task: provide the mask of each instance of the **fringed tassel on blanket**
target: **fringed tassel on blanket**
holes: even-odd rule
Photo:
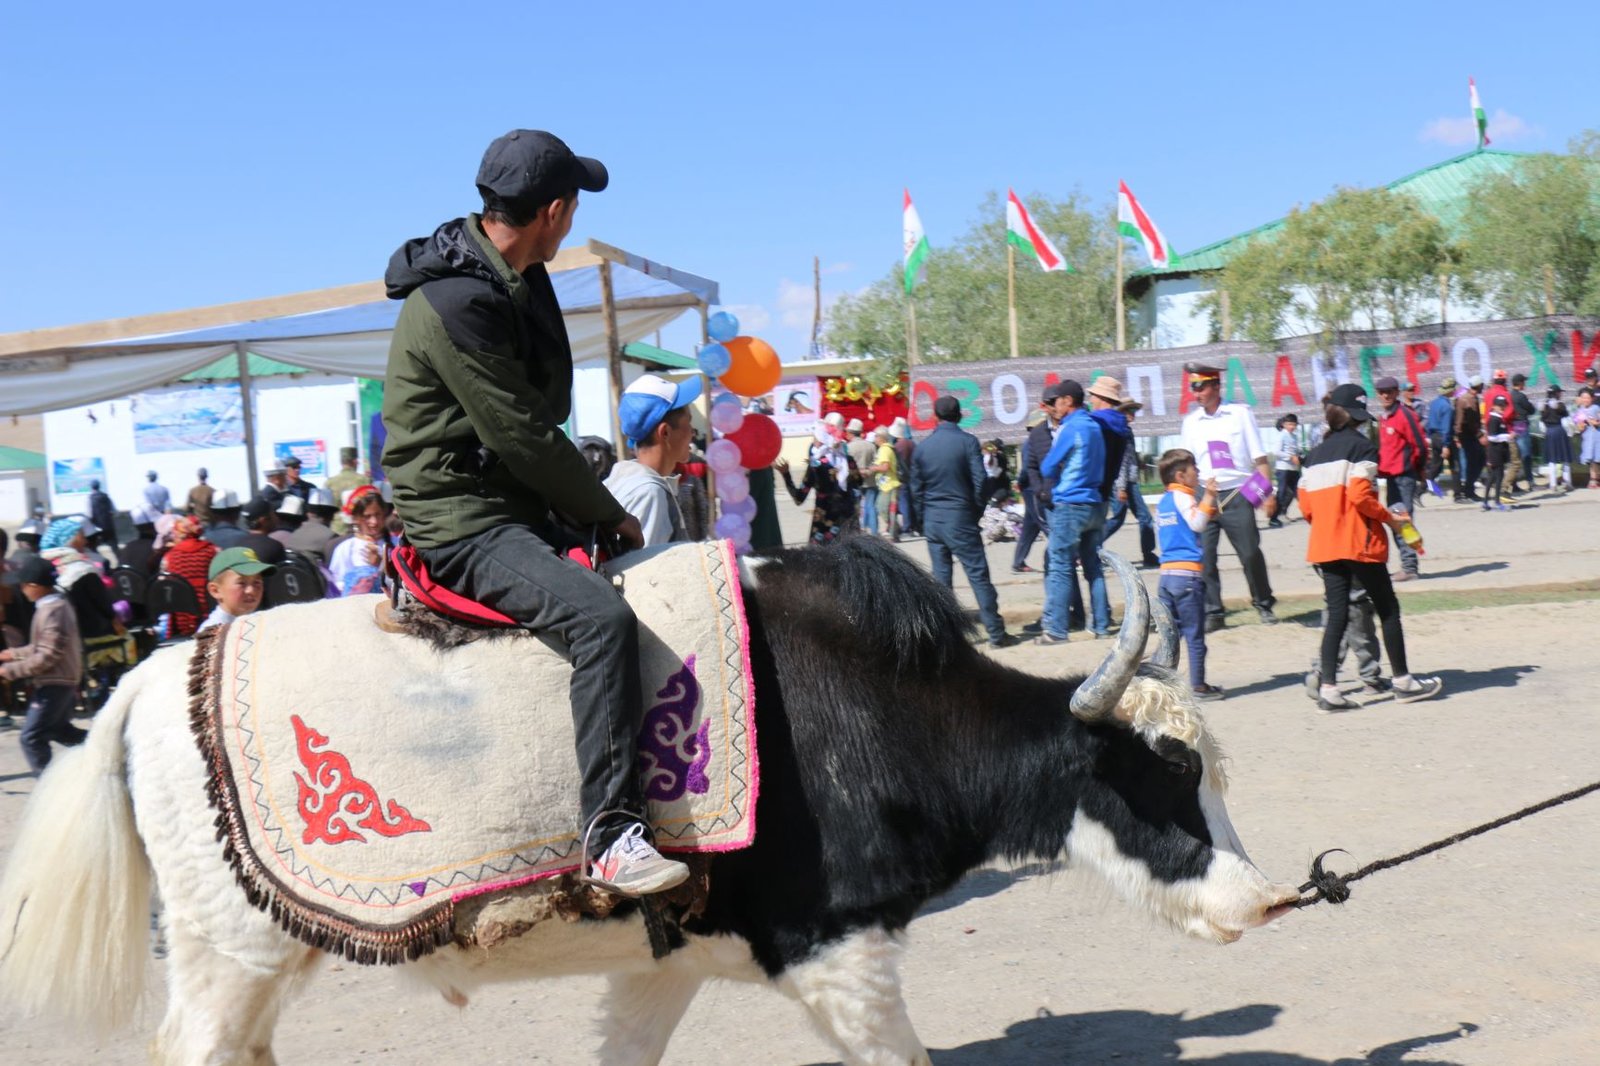
[[[189,671],[190,725],[208,767],[207,800],[218,813],[215,820],[217,840],[223,844],[223,854],[251,905],[266,912],[287,932],[308,945],[362,965],[391,965],[415,960],[454,941],[454,903],[448,899],[399,929],[371,930],[303,903],[288,893],[254,859],[238,809],[238,801],[218,742],[217,715],[220,706],[223,656],[230,624],[198,632]]]

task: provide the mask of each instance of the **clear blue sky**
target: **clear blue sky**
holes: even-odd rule
[[[253,298],[378,278],[396,245],[478,205],[472,180],[485,144],[513,126],[548,128],[611,168],[611,189],[585,198],[574,230],[720,281],[724,300],[788,359],[803,356],[809,326],[811,256],[822,256],[825,295],[859,290],[899,258],[901,186],[909,186],[935,245],[964,232],[988,189],[1062,195],[1077,188],[1106,202],[1124,178],[1180,253],[1270,220],[1341,185],[1377,185],[1467,150],[1467,75],[1476,76],[1498,148],[1559,151],[1582,128],[1600,126],[1590,52],[1598,20],[1590,3],[1564,2],[1509,9],[1502,4],[1142,5],[922,3],[901,14],[858,3],[764,4],[102,4],[15,6],[0,37],[0,234],[0,333]],[[696,334],[686,324],[666,336],[681,348]]]

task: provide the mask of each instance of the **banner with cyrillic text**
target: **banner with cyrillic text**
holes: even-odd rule
[[[1529,396],[1542,398],[1548,385],[1562,385],[1569,400],[1589,366],[1600,366],[1600,318],[1554,316],[1534,319],[1438,325],[1345,334],[1332,346],[1315,337],[1292,338],[1265,352],[1246,342],[1065,356],[922,364],[912,374],[910,422],[915,431],[924,432],[934,427],[933,403],[940,395],[956,395],[964,409],[960,426],[984,439],[997,438],[1009,443],[1019,442],[1047,384],[1071,378],[1086,387],[1101,374],[1118,378],[1126,395],[1144,405],[1135,418],[1135,434],[1146,436],[1177,434],[1182,418],[1196,401],[1183,366],[1192,361],[1222,368],[1223,401],[1250,404],[1263,426],[1292,411],[1303,420],[1321,420],[1321,398],[1340,382],[1362,383],[1375,404],[1374,380],[1386,376],[1416,383],[1424,402],[1437,395],[1440,382],[1453,377],[1463,388],[1474,375],[1489,382],[1496,370],[1526,375]]]

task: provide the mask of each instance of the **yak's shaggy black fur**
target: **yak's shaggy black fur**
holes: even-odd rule
[[[864,927],[901,929],[927,900],[949,888],[968,870],[995,857],[1056,859],[1080,807],[1109,829],[1124,853],[1143,857],[1155,876],[1170,879],[1202,875],[1211,857],[1197,798],[1198,776],[1187,758],[1158,755],[1139,736],[1113,723],[1086,725],[1067,710],[1079,678],[1043,679],[1004,667],[968,644],[968,627],[954,598],[901,552],[872,538],[856,537],[831,546],[782,551],[759,564],[757,589],[747,593],[756,689],[761,786],[755,844],[713,859],[709,908],[686,931],[739,934],[751,943],[758,962],[773,976],[810,955],[821,945]]]

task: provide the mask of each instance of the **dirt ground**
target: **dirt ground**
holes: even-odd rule
[[[913,1021],[940,1066],[1185,1062],[1256,1066],[1339,1064],[1555,1064],[1596,1062],[1600,1035],[1600,858],[1596,849],[1599,793],[1362,881],[1344,907],[1313,906],[1225,948],[1185,940],[1114,899],[1086,874],[1033,867],[977,870],[910,927],[903,982]],[[1600,600],[1410,613],[1405,629],[1415,669],[1444,678],[1446,697],[1406,707],[1381,699],[1340,715],[1317,714],[1300,684],[1318,635],[1300,615],[1268,628],[1240,610],[1237,624],[1211,638],[1212,676],[1230,695],[1206,711],[1231,758],[1230,812],[1255,861],[1271,876],[1301,881],[1311,855],[1329,847],[1349,850],[1346,868],[1407,850],[1600,778],[1594,661]],[[314,979],[286,1014],[274,1047],[282,1063],[588,1063],[595,1058],[599,979],[577,979],[488,990],[463,1011],[405,987],[395,973],[332,965]],[[1487,514],[1437,503],[1420,513],[1429,579],[1402,586],[1402,600],[1423,607],[1430,592],[1544,586],[1600,576],[1600,492],[1560,500],[1537,497],[1511,514]],[[714,983],[701,992],[667,1054],[674,1066],[836,1061],[794,1004],[766,988]],[[0,1003],[0,1061],[33,1064],[138,1063],[163,1006],[152,961],[155,994],[138,1028],[100,1044],[45,1020],[22,1020]],[[1318,589],[1303,562],[1304,524],[1263,533],[1276,589],[1288,598]],[[12,733],[0,735],[0,850],[8,846],[31,786]],[[1064,648],[1024,646],[997,653],[1018,667],[1043,673],[1088,669],[1106,645],[1077,639]],[[1025,622],[1038,611],[1038,578],[1009,574],[1010,544],[993,551],[1007,618]],[[1224,571],[1229,596],[1245,594],[1237,567]],[[1133,548],[1135,532],[1126,529],[1112,547]]]

